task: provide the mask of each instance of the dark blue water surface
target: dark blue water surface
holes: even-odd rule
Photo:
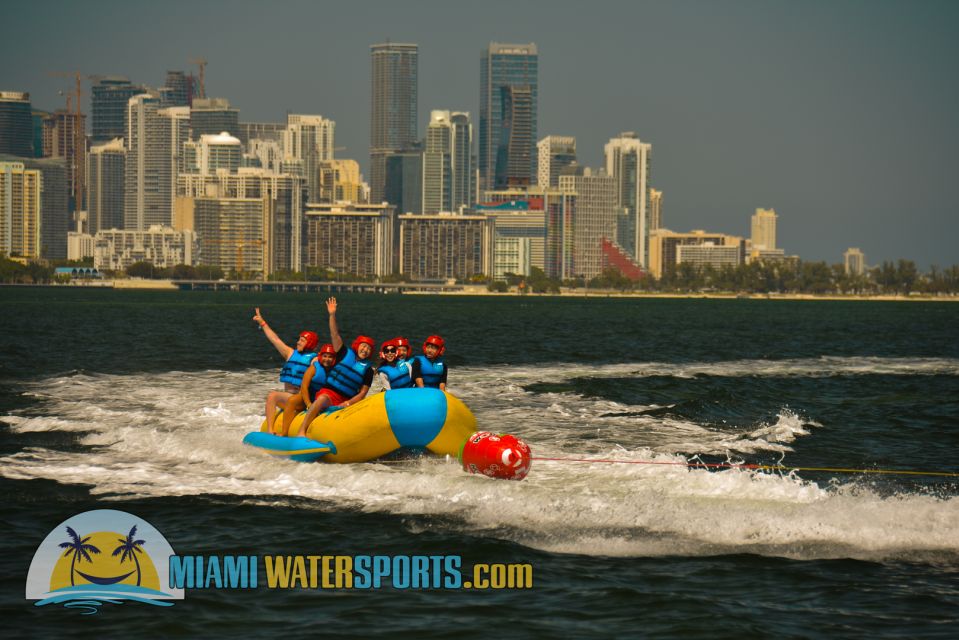
[[[959,411],[959,306],[955,303],[340,295],[340,326],[347,341],[360,332],[384,339],[402,333],[415,344],[436,332],[447,338],[451,389],[474,409],[483,427],[520,434],[544,457],[674,461],[698,454],[700,460],[835,469],[780,475],[633,464],[536,462],[528,479],[517,484],[464,476],[446,464],[301,468],[233,448],[255,421],[280,359],[250,319],[256,305],[284,340],[307,328],[327,334],[324,299],[317,295],[0,288],[0,521],[4,527],[0,560],[4,637],[308,637],[733,637],[748,633],[796,638],[885,637],[954,638],[959,627],[959,476]],[[124,509],[153,523],[180,554],[459,554],[465,563],[531,563],[536,581],[529,590],[194,590],[172,608],[106,605],[92,617],[56,606],[37,607],[23,598],[27,570],[40,540],[71,515],[94,508]],[[929,472],[924,475],[868,475],[839,469]],[[191,434],[192,415],[209,436]]]

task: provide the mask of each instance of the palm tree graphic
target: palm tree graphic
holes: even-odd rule
[[[144,553],[140,547],[146,542],[143,540],[135,540],[137,527],[134,525],[125,539],[123,538],[117,538],[120,545],[116,547],[112,553],[114,557],[120,555],[120,559],[121,563],[126,561],[127,559],[132,558],[136,565],[137,581],[136,586],[141,586],[141,571],[139,562],[136,556],[137,553]]]
[[[67,526],[66,530],[71,539],[58,545],[66,550],[63,557],[66,557],[72,553],[70,574],[71,586],[75,586],[75,582],[74,575],[77,562],[85,560],[92,563],[92,558],[89,553],[99,554],[100,550],[96,546],[86,543],[90,540],[91,536],[83,538],[74,531],[71,527]]]

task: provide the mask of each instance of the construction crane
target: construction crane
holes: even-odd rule
[[[243,254],[243,250],[245,246],[263,246],[266,242],[260,239],[252,240],[239,240],[217,239],[208,238],[200,242],[208,242],[221,245],[235,245],[237,252],[237,259],[235,271],[239,279],[244,267]]]
[[[207,60],[201,57],[193,58],[187,61],[198,66],[199,70],[199,87],[198,98],[206,98],[205,87],[205,67],[207,63]]]
[[[86,143],[84,128],[82,122],[81,103],[83,75],[79,71],[69,72],[56,72],[49,72],[49,76],[71,78],[75,79],[75,94],[67,94],[67,112],[70,112],[71,97],[74,98],[74,115],[73,138],[74,148],[72,162],[72,190],[75,201],[75,212],[84,208],[83,198],[84,192],[84,178]]]

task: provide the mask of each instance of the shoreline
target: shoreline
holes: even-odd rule
[[[879,301],[920,302],[959,302],[959,294],[940,295],[918,294],[907,295],[895,294],[882,294],[874,295],[852,294],[751,293],[691,292],[625,292],[609,290],[583,289],[561,289],[560,293],[542,293],[494,292],[488,291],[485,285],[458,285],[460,290],[430,291],[416,290],[396,292],[401,295],[482,296],[511,298],[574,297],[674,299],[748,300]],[[146,290],[178,291],[182,290],[173,280],[146,280],[118,279],[111,280],[37,284],[13,283],[0,283],[0,287],[17,287]],[[352,289],[356,287],[376,287],[378,283],[357,283],[323,282],[308,284],[332,288]],[[227,291],[250,290],[244,287],[251,284],[255,286],[265,284],[260,282],[246,283],[227,281],[222,283]],[[212,289],[212,291],[223,291],[224,289]],[[279,282],[270,284],[285,284]]]

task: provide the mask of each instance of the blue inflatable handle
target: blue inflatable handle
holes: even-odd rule
[[[331,442],[320,442],[304,437],[285,437],[263,432],[250,432],[243,439],[242,443],[259,448],[272,455],[286,458],[300,462],[314,462],[328,453],[336,454],[336,446]]]

